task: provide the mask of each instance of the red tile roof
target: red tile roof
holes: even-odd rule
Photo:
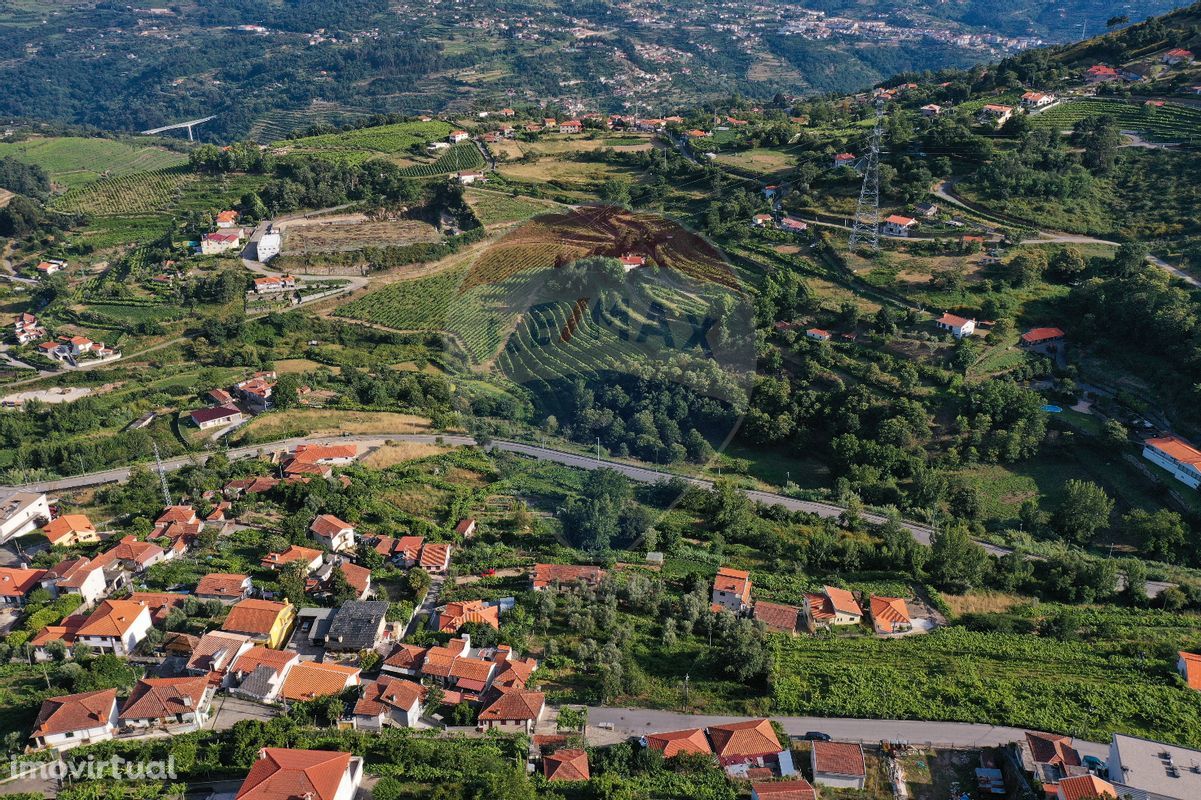
[[[966,318],[948,313],[944,313],[938,320],[939,324],[958,328],[970,321]]]
[[[295,665],[289,672],[281,691],[282,696],[292,701],[305,701],[318,697],[339,694],[348,686],[356,684],[360,669],[337,664],[306,661]]]
[[[241,597],[245,591],[245,582],[248,576],[242,574],[226,573],[214,573],[203,576],[196,588],[196,595],[224,597]]]
[[[499,629],[499,607],[495,605],[488,606],[481,600],[470,600],[447,603],[438,613],[438,631],[444,633],[455,633],[464,625],[470,623],[477,623],[487,625],[495,629]]]
[[[356,702],[353,713],[357,715],[376,716],[391,708],[407,711],[412,708],[413,704],[423,702],[428,690],[418,683],[382,675],[380,678],[366,685],[363,696]]]
[[[861,745],[855,743],[815,741],[812,745],[812,755],[815,775],[819,773],[863,777],[866,773],[863,753]]]
[[[191,506],[181,505],[166,507],[157,519],[155,520],[155,524],[167,524],[177,522],[181,522],[185,523],[194,521],[198,518],[196,512]]]
[[[862,609],[851,592],[837,587],[825,586],[823,590],[825,594],[829,599],[835,611],[839,613],[858,616],[862,616]]]
[[[33,737],[77,731],[107,726],[113,723],[112,715],[117,693],[116,688],[111,688],[92,692],[48,698],[43,703],[33,727]]]
[[[384,660],[384,665],[399,669],[416,671],[420,669],[424,661],[429,648],[405,643],[398,643],[394,649]]]
[[[319,550],[295,545],[291,545],[281,553],[270,553],[261,560],[262,565],[266,567],[278,566],[297,561],[312,562],[324,554]]]
[[[489,705],[482,710],[479,715],[479,721],[534,721],[540,716],[545,705],[545,696],[542,692],[538,692],[515,689],[505,690]]]
[[[296,652],[276,650],[261,646],[255,646],[240,656],[232,666],[231,671],[238,674],[247,674],[252,672],[260,666],[267,666],[278,674],[286,667],[288,663],[299,657]]]
[[[270,633],[278,617],[288,608],[287,604],[257,599],[246,599],[239,602],[232,607],[222,626],[222,630],[257,635],[266,635]]]
[[[125,720],[156,719],[167,719],[176,715],[195,712],[200,706],[209,684],[207,677],[143,679],[136,684],[129,697],[122,706],[120,719]]]
[[[1051,764],[1062,767],[1077,767],[1082,765],[1079,753],[1071,745],[1072,741],[1070,737],[1036,732],[1026,732],[1026,738],[1033,760],[1037,763]]]
[[[1166,436],[1146,440],[1144,444],[1165,454],[1179,462],[1196,466],[1201,466],[1201,452],[1183,439],[1175,436]]]
[[[869,603],[873,621],[876,627],[885,632],[891,632],[898,626],[909,626],[911,621],[905,600],[900,598],[872,596]]]
[[[70,534],[75,533],[96,534],[96,529],[87,516],[80,514],[68,514],[56,518],[42,528],[42,532],[53,545]]]
[[[1110,783],[1090,774],[1062,779],[1058,782],[1057,787],[1058,796],[1063,800],[1092,800],[1092,798],[1106,797],[1117,798],[1118,794],[1115,789]]]
[[[732,759],[762,756],[782,752],[782,747],[768,719],[758,719],[712,726],[708,727],[708,734],[718,757],[722,759]]]
[[[1056,327],[1041,327],[1032,329],[1021,336],[1022,342],[1028,344],[1035,344],[1047,341],[1063,338],[1065,335],[1064,331]]]
[[[317,463],[325,461],[353,459],[357,457],[358,450],[357,445],[350,444],[338,445],[300,444],[293,453],[293,462],[308,463]]]
[[[763,800],[816,800],[816,792],[813,786],[806,780],[802,778],[796,779],[753,783],[751,788],[754,795]]]
[[[223,673],[230,667],[239,650],[251,643],[251,639],[245,635],[219,631],[207,631],[196,645],[187,663],[187,669],[192,669]]]
[[[682,753],[692,753],[710,755],[713,751],[702,729],[694,728],[676,731],[647,734],[645,737],[648,747],[662,752],[664,758],[669,758]]]
[[[752,584],[749,578],[749,572],[725,567],[721,567],[718,571],[714,581],[714,589],[737,595],[747,604],[750,600]]]
[[[0,567],[0,596],[7,597],[19,597],[23,598],[34,589],[38,587],[43,577],[47,574],[47,570]]]
[[[310,530],[317,535],[327,538],[331,538],[346,529],[352,529],[353,526],[333,515],[329,514],[324,514],[316,517],[310,527]]]
[[[889,223],[903,227],[907,227],[918,223],[915,219],[910,218],[899,215],[891,215],[884,219],[884,223]]]
[[[356,591],[357,595],[361,597],[368,591],[370,584],[371,570],[361,566],[345,561],[338,566],[340,570],[345,577],[349,585]]]
[[[124,635],[134,624],[138,617],[144,613],[149,615],[147,607],[129,600],[103,600],[76,634],[83,636],[108,637],[119,637]]]
[[[771,630],[791,633],[796,631],[797,623],[801,613],[801,609],[793,606],[778,604],[762,601],[756,601],[753,612],[754,618],[762,622]]]
[[[810,613],[815,622],[829,620],[834,618],[835,614],[833,606],[828,597],[824,594],[806,593],[805,597],[809,603]]]
[[[261,757],[252,767],[236,796],[237,800],[333,800],[351,763],[352,754],[332,751],[296,750],[280,748],[264,748]]]
[[[1196,690],[1201,691],[1201,655],[1180,651],[1179,658],[1183,660],[1184,672],[1184,677],[1189,688]]]
[[[590,777],[588,758],[587,754],[584,750],[576,749],[565,749],[543,757],[543,773],[548,781],[587,781]]]
[[[451,544],[441,543],[423,545],[420,556],[420,565],[424,568],[442,569],[448,564],[451,548]]]

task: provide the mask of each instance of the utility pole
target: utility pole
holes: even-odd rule
[[[161,459],[159,450],[156,440],[153,445],[157,468],[160,480],[160,484],[163,495],[165,508],[171,506],[171,497],[165,472]]]
[[[596,461],[599,463],[601,460],[601,440],[598,436],[596,440],[597,448]]]
[[[871,135],[868,153],[865,158],[863,178],[850,240],[850,245],[853,250],[859,245],[866,245],[875,251],[879,250],[880,217],[879,206],[879,158],[883,131],[882,127],[884,116],[884,99],[878,98],[876,104],[876,121]]]

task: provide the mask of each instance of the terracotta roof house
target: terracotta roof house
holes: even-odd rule
[[[299,663],[299,654],[294,652],[275,650],[260,646],[256,646],[242,654],[234,663],[228,674],[231,685],[230,690],[232,694],[266,703],[273,702],[277,697],[290,670]]]
[[[320,543],[333,552],[354,552],[356,532],[355,527],[331,514],[324,514],[316,517],[311,525],[309,530]]]
[[[159,625],[163,624],[172,609],[181,608],[190,597],[184,594],[167,592],[133,592],[127,599],[147,607],[150,611],[152,624]]]
[[[781,776],[787,776],[795,773],[790,750],[782,747],[769,720],[759,719],[709,726],[707,732],[718,760],[728,774],[745,777],[750,769],[765,768]]]
[[[850,592],[836,587],[825,586],[822,594],[807,594],[805,601],[805,612],[815,626],[824,627],[831,625],[846,625],[859,624],[862,620],[862,610]]]
[[[30,737],[35,749],[53,748],[60,751],[76,746],[110,740],[115,734],[115,722],[117,718],[116,689],[110,688],[92,692],[48,698],[42,704]]]
[[[437,626],[438,631],[442,633],[456,633],[464,624],[473,623],[487,625],[495,629],[499,629],[499,606],[486,604],[481,600],[450,602],[438,609]]]
[[[200,728],[208,718],[208,707],[213,690],[206,678],[201,677],[142,679],[135,685],[129,697],[122,706],[119,718],[123,727],[148,727],[158,725],[193,725]]]
[[[643,745],[661,752],[664,758],[669,758],[681,754],[690,754],[713,755],[713,750],[703,730],[698,728],[648,734],[642,738]]]
[[[476,518],[464,518],[458,522],[454,529],[455,533],[467,539],[474,535],[478,527]]]
[[[532,573],[532,590],[540,591],[551,585],[581,584],[593,587],[598,586],[605,574],[604,570],[595,566],[585,566],[550,564],[535,564]]]
[[[60,562],[46,572],[42,579],[42,586],[46,588],[57,598],[65,594],[75,594],[80,596],[82,601],[89,606],[97,602],[103,597],[108,585],[103,566],[96,564],[85,556]]]
[[[222,630],[247,635],[273,649],[279,649],[288,641],[296,616],[295,608],[287,601],[280,603],[271,601],[254,599],[246,599],[239,602],[232,607],[222,626]]]
[[[545,756],[542,760],[543,774],[548,781],[586,781],[590,779],[590,773],[587,752],[581,749],[564,749]]]
[[[150,609],[146,606],[129,600],[103,600],[76,633],[76,642],[87,646],[101,653],[112,653],[116,655],[129,655],[147,634],[152,626]]]
[[[275,570],[284,565],[297,561],[303,561],[307,563],[307,570],[311,572],[317,569],[322,565],[324,557],[320,550],[295,545],[291,545],[279,553],[268,553],[260,562],[264,568]]]
[[[48,661],[54,656],[46,647],[53,641],[59,641],[69,648],[75,644],[78,631],[86,621],[86,615],[76,614],[67,617],[57,625],[49,625],[42,628],[29,640],[35,657],[39,661]]]
[[[429,543],[422,547],[418,564],[423,569],[432,574],[438,574],[446,572],[449,567],[452,545],[445,543]]]
[[[324,464],[331,465],[343,465],[351,463],[357,458],[358,450],[357,445],[350,444],[327,445],[323,444],[299,444],[292,455],[290,463]]]
[[[738,613],[750,604],[752,584],[748,572],[722,566],[717,573],[714,580],[711,600],[714,605],[726,608]]]
[[[83,543],[90,543],[99,541],[99,536],[94,526],[86,515],[78,514],[66,514],[55,519],[42,528],[42,532],[47,538],[51,545],[68,547]]]
[[[354,800],[361,782],[363,773],[362,760],[348,753],[322,750],[296,750],[280,748],[263,748],[259,758],[252,767],[237,793],[234,800]]]
[[[812,745],[811,753],[812,773],[816,784],[833,788],[863,789],[865,784],[866,770],[862,746],[856,743],[824,741],[814,741]]]
[[[816,341],[828,341],[832,338],[832,334],[826,330],[814,327],[806,330],[805,334],[806,338]]]
[[[410,568],[416,564],[419,558],[421,549],[424,544],[424,537],[418,536],[404,536],[396,538],[385,536],[381,536],[376,539],[375,548],[380,554],[406,568]]]
[[[0,567],[0,604],[19,607],[25,605],[30,592],[41,587],[42,581],[46,574],[47,570],[20,568]]]
[[[427,691],[425,687],[415,682],[387,676],[382,677],[366,685],[363,696],[356,702],[352,714],[353,725],[357,729],[377,730],[386,726],[415,727],[421,715],[422,707]]]
[[[790,633],[796,633],[798,623],[803,613],[802,609],[794,606],[772,603],[764,601],[757,601],[754,606],[753,613],[754,619],[760,621],[770,630],[775,632]]]
[[[480,711],[477,725],[480,730],[496,729],[502,731],[523,731],[529,735],[545,713],[545,695],[541,692],[518,689],[501,689],[493,700]]]
[[[973,334],[976,327],[976,320],[963,317],[945,312],[936,322],[936,326],[942,330],[948,331],[956,338],[962,338]]]
[[[1188,687],[1194,690],[1201,691],[1201,655],[1182,651],[1178,652],[1177,670],[1185,680]]]
[[[1143,457],[1167,471],[1177,480],[1194,489],[1201,487],[1201,451],[1182,438],[1172,435],[1148,439],[1144,442]]]
[[[526,688],[533,673],[537,670],[538,662],[534,659],[518,659],[508,658],[501,661],[498,657],[499,668],[492,682],[493,686],[499,688]]]
[[[244,417],[243,412],[233,404],[210,406],[196,409],[189,413],[190,420],[200,431],[234,424],[242,421]]]
[[[816,792],[813,786],[803,778],[789,780],[753,783],[751,787],[751,800],[816,800]]]
[[[383,671],[397,673],[403,675],[414,676],[419,675],[429,648],[401,642],[395,645],[392,651],[385,659],[381,667]]]
[[[252,588],[252,583],[250,577],[243,574],[227,573],[213,573],[203,576],[197,585],[195,595],[198,599],[209,600],[217,600],[227,603],[240,601],[248,596]]]
[[[357,600],[365,600],[371,590],[371,570],[347,561],[343,561],[337,566],[347,582],[355,591]]]
[[[167,552],[153,542],[140,541],[130,534],[120,539],[116,545],[95,558],[94,562],[106,567],[118,563],[133,572],[141,572],[155,564],[168,559]]]
[[[231,667],[240,656],[254,647],[254,643],[247,635],[218,631],[208,631],[201,637],[186,664],[185,669],[192,675],[207,676],[211,674],[222,675]]]
[[[1086,772],[1079,753],[1072,745],[1071,737],[1053,734],[1036,732],[1027,732],[1020,749],[1023,768],[1044,784],[1055,784],[1061,779]]]
[[[1062,329],[1055,327],[1038,327],[1024,333],[1020,338],[1022,345],[1029,347],[1046,345],[1061,341],[1065,338],[1065,333]]]
[[[912,623],[905,600],[900,598],[877,596],[871,596],[869,602],[873,626],[877,634],[886,635],[904,633],[913,630]]]
[[[293,701],[306,701],[319,697],[339,694],[349,687],[360,685],[360,669],[337,664],[306,661],[292,667],[284,681],[281,693],[284,698]]]
[[[1094,800],[1098,798],[1119,798],[1116,788],[1112,784],[1093,775],[1089,774],[1062,779],[1056,786],[1056,800]]]

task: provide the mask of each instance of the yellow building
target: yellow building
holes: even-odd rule
[[[222,626],[222,630],[246,635],[272,649],[280,649],[288,642],[296,620],[296,608],[287,601],[282,603],[256,599],[245,599],[234,605]]]
[[[99,538],[97,531],[86,515],[76,514],[66,514],[55,519],[43,527],[41,532],[46,536],[52,546],[72,547],[78,544],[98,542]]]

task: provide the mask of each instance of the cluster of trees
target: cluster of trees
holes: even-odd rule
[[[278,164],[273,174],[277,176],[258,192],[259,198],[273,215],[302,208],[323,208],[350,202],[361,202],[385,205],[401,205],[415,203],[422,197],[421,183],[402,174],[402,168],[392,162],[376,159],[357,164],[314,158],[288,160]]]
[[[48,198],[51,187],[48,173],[39,165],[25,163],[11,156],[0,157],[0,189],[5,189],[11,192],[44,201]]]
[[[275,161],[268,151],[250,142],[237,142],[224,147],[207,144],[201,145],[191,151],[188,157],[190,167],[197,172],[215,174],[233,172],[244,172],[262,174],[270,172],[275,167]]]

